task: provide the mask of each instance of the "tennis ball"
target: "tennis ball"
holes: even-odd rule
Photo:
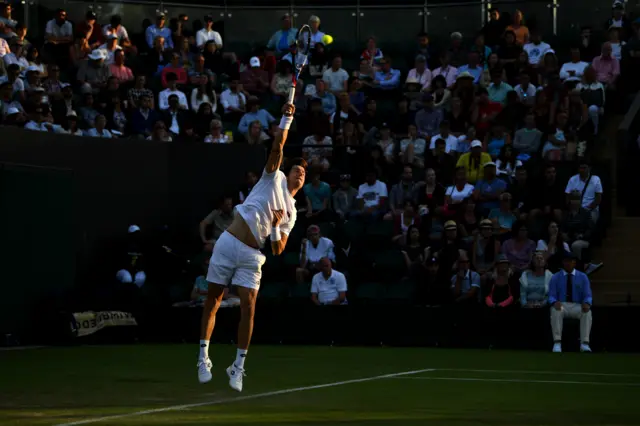
[[[324,45],[328,45],[332,43],[333,43],[333,37],[331,35],[326,34],[323,38],[323,43]]]

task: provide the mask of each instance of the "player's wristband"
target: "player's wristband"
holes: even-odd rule
[[[289,130],[290,127],[293,121],[293,116],[283,116],[280,123],[279,128],[283,130]]]
[[[282,240],[281,239],[281,235],[279,226],[273,226],[271,232],[271,241],[273,242]]]

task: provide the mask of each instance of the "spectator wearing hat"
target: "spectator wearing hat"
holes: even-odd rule
[[[435,78],[436,76],[440,76],[444,77],[446,82],[447,88],[452,88],[454,85],[458,76],[459,72],[458,68],[455,67],[450,64],[451,60],[451,53],[447,51],[440,54],[440,67],[436,68],[432,73],[432,78]]]
[[[423,102],[423,108],[416,113],[415,122],[418,130],[418,134],[426,140],[429,140],[438,133],[440,124],[443,120],[443,113],[441,109],[436,109],[434,105],[434,98],[432,94],[428,93],[424,93],[422,98]]]
[[[374,168],[366,173],[365,178],[365,182],[359,186],[358,193],[356,197],[359,205],[358,208],[359,214],[368,219],[375,219],[383,217],[387,210],[388,191],[385,183],[377,179],[377,173]]]
[[[137,48],[130,41],[128,33],[126,29],[122,24],[122,17],[119,15],[113,15],[110,19],[110,23],[103,27],[103,31],[105,38],[111,34],[117,35],[118,45],[122,47],[125,51],[133,53],[137,53]]]
[[[260,108],[260,100],[256,97],[252,96],[248,98],[246,106],[247,112],[242,117],[238,125],[238,131],[243,134],[247,133],[251,123],[255,121],[259,121],[263,128],[268,128],[271,123],[275,122],[275,118],[266,110]]]
[[[549,283],[549,293],[548,302],[551,307],[551,325],[554,343],[552,351],[556,353],[562,352],[562,340],[563,322],[565,318],[580,319],[580,352],[592,352],[589,345],[592,322],[591,306],[593,302],[589,278],[582,272],[576,270],[576,257],[571,253],[567,253],[563,261],[563,269],[553,275]]]
[[[311,29],[311,35],[310,48],[313,49],[316,44],[320,43],[324,44],[324,39],[325,33],[319,30],[321,22],[320,18],[316,15],[312,15],[309,19],[309,25]]]
[[[456,304],[473,304],[477,303],[480,297],[481,282],[480,275],[470,268],[470,261],[467,253],[463,250],[459,250],[459,255],[455,263],[455,273],[451,278],[451,289],[453,294],[453,298]],[[445,223],[445,230],[448,228]]]
[[[481,78],[483,74],[484,68],[480,62],[480,58],[478,52],[472,51],[468,53],[468,59],[467,63],[458,67],[459,76],[464,73],[467,73],[473,76],[473,80],[474,84],[479,84]]]
[[[536,243],[528,238],[528,228],[523,221],[518,220],[513,223],[511,234],[511,238],[507,239],[502,245],[502,253],[506,256],[515,272],[519,273],[529,267],[533,254],[536,248]]]
[[[64,120],[63,126],[65,133],[76,136],[83,136],[83,131],[79,128],[78,123],[78,119],[77,115],[74,111],[70,111],[67,115]]]
[[[432,75],[431,71],[427,68],[427,59],[425,55],[420,54],[415,57],[415,67],[409,71],[407,76],[406,83],[410,81],[416,81],[420,86],[421,90],[425,90],[429,88],[432,79]]]
[[[473,184],[480,180],[484,177],[484,166],[492,161],[490,155],[483,151],[483,145],[481,141],[477,140],[473,140],[470,145],[470,151],[461,155],[457,162],[456,167],[463,167],[466,171],[468,181]]]
[[[275,52],[276,56],[280,57],[289,52],[291,46],[296,40],[297,29],[292,28],[291,16],[288,14],[284,14],[281,19],[281,29],[275,32],[271,37],[267,43],[267,48],[271,51]]]
[[[478,232],[474,235],[472,244],[471,255],[472,267],[478,272],[483,279],[487,274],[493,271],[497,259],[501,249],[501,244],[499,239],[494,233],[494,222],[489,219],[483,219],[480,223]]]
[[[107,81],[110,76],[110,72],[109,67],[104,63],[107,56],[106,52],[100,49],[95,49],[88,57],[88,61],[82,64],[77,74],[77,79],[83,86],[83,90],[97,93],[106,86]]]
[[[351,186],[351,175],[347,174],[340,175],[340,184],[332,196],[333,206],[333,210],[338,214],[341,219],[348,219],[352,211],[356,210],[356,198],[358,194],[357,190]]]
[[[331,63],[331,68],[330,68],[323,72],[322,78],[327,85],[328,90],[337,96],[339,93],[346,92],[348,89],[349,74],[342,67],[342,57],[338,55],[335,55]]]
[[[214,43],[219,50],[223,47],[223,42],[221,36],[218,32],[213,30],[213,25],[214,21],[212,15],[206,15],[203,20],[204,20],[204,27],[196,33],[196,45],[199,49],[203,49],[205,44],[210,41]]]
[[[491,308],[505,308],[512,305],[517,298],[512,293],[511,279],[512,275],[509,266],[509,261],[503,254],[499,254],[496,259],[495,269],[495,273],[489,276],[485,284],[488,291],[488,293],[484,300],[486,305]]]
[[[619,30],[621,38],[625,41],[632,33],[631,23],[625,12],[625,2],[622,0],[614,0],[612,7],[612,12],[611,17],[604,23],[603,30],[609,30],[612,28],[616,28]]]
[[[268,72],[262,69],[260,59],[256,56],[250,58],[249,64],[249,68],[244,71],[240,74],[240,80],[245,90],[252,95],[259,96],[266,94],[270,87]]]
[[[507,184],[504,180],[498,178],[496,172],[496,164],[493,162],[488,162],[483,165],[484,173],[482,179],[480,179],[475,183],[474,197],[485,217],[492,209],[500,207],[500,195],[506,190]]]
[[[168,49],[173,49],[174,47],[172,36],[172,30],[166,27],[165,28],[166,18],[165,14],[161,12],[156,15],[156,23],[151,25],[145,29],[145,39],[149,49],[153,49],[155,41],[157,37],[162,37],[164,40],[164,46]]]
[[[345,275],[334,269],[331,260],[325,256],[319,262],[319,272],[313,276],[311,286],[311,300],[316,305],[347,305],[346,295],[347,289],[347,281]]]
[[[114,55],[116,51],[123,50],[118,44],[118,38],[116,34],[112,33],[106,36],[106,40],[104,44],[103,44],[98,48],[106,52],[106,56],[105,63],[109,66],[113,61]]]
[[[328,238],[322,236],[319,226],[315,225],[310,225],[307,229],[307,237],[301,241],[300,254],[300,263],[298,268],[296,268],[296,281],[299,283],[304,283],[312,276],[318,272],[321,259],[326,258],[331,262],[335,263],[336,259],[334,249],[334,243]]]

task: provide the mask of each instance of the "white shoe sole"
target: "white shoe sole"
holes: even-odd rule
[[[199,382],[202,384],[204,384],[210,382],[212,379],[212,374],[210,373],[209,372],[208,376],[204,376],[204,377],[200,375],[198,377]]]
[[[235,385],[235,381],[231,378],[233,377],[231,374],[231,367],[226,368],[226,372],[229,378],[229,386],[234,390],[238,392],[242,392],[242,388]]]

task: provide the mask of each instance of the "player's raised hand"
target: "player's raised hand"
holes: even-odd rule
[[[274,227],[279,226],[280,222],[282,221],[283,215],[283,210],[281,209],[279,210],[272,210],[273,215],[272,226]]]
[[[282,113],[286,116],[293,116],[295,112],[295,107],[293,104],[287,103],[282,107]]]

